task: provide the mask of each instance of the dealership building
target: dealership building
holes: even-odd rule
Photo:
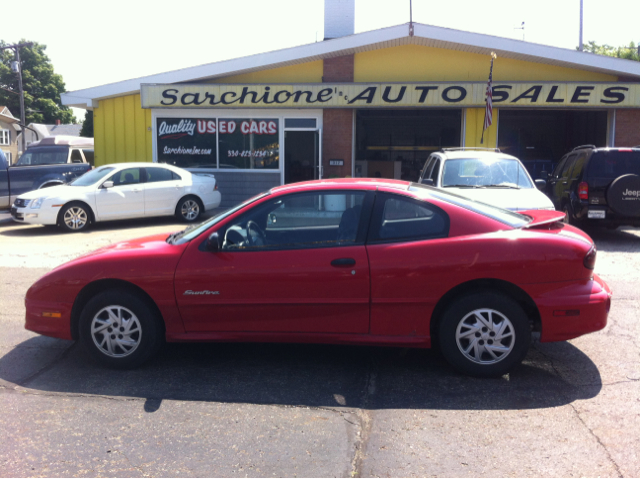
[[[497,147],[522,159],[532,171],[548,171],[562,155],[577,145],[616,146],[640,146],[640,62],[636,62],[521,41],[413,23],[354,34],[354,0],[325,0],[325,40],[316,43],[124,81],[62,94],[62,104],[93,110],[96,165],[135,161],[164,162],[215,173],[226,207],[277,185],[318,178],[355,177],[385,177],[416,181],[426,158],[434,151],[449,147]],[[483,133],[486,89],[492,51],[497,55],[493,69],[493,124]]]

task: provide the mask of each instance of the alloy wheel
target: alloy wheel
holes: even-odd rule
[[[81,207],[74,206],[67,209],[64,213],[63,220],[65,225],[71,230],[79,230],[85,227],[88,221],[88,217],[86,211]]]
[[[475,363],[486,365],[497,363],[508,356],[513,349],[516,339],[514,326],[507,317],[498,311],[491,309],[476,309],[465,316],[458,324],[455,337],[458,348],[467,359]]]
[[[117,358],[128,356],[134,352],[140,344],[142,337],[142,330],[140,322],[136,315],[130,310],[124,307],[117,305],[111,305],[100,310],[93,318],[91,325],[91,336],[94,343],[101,352],[107,356]]]
[[[186,220],[190,221],[194,220],[198,217],[199,213],[199,205],[197,201],[189,199],[186,199],[182,204],[181,210],[181,214]]]

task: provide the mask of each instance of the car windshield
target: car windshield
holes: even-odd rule
[[[466,209],[485,216],[500,222],[513,228],[519,228],[531,222],[532,218],[528,216],[517,213],[478,201],[440,189],[415,183],[412,183],[408,190],[422,196],[426,199],[430,196]]]
[[[513,188],[533,188],[533,185],[522,164],[517,159],[503,158],[462,158],[445,160],[442,176],[442,187],[457,187],[480,188],[492,187]]]
[[[68,185],[75,186],[88,186],[96,183],[108,175],[111,171],[115,169],[114,167],[100,167],[100,168],[89,171],[83,175],[73,181]]]
[[[182,244],[190,241],[195,238],[214,225],[228,217],[246,206],[268,195],[270,192],[264,192],[227,211],[226,211],[203,222],[198,225],[193,225],[179,232],[173,233],[167,238],[167,242],[174,244]]]
[[[29,149],[21,156],[15,166],[50,165],[51,164],[62,164],[67,163],[69,150],[68,147],[53,147],[49,148],[41,147],[39,148]]]
[[[616,150],[595,151],[589,163],[589,167],[588,176],[594,178],[602,178],[613,179],[626,174],[631,174],[640,175],[640,150],[634,150],[624,151]]]

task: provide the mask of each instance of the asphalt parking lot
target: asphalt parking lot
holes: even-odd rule
[[[122,372],[97,367],[76,343],[39,336],[24,329],[24,296],[29,286],[50,269],[80,254],[119,240],[182,229],[173,218],[99,224],[83,234],[64,234],[53,228],[15,224],[0,212],[0,436],[0,476],[119,476],[132,477],[161,476],[429,476],[433,477],[576,476],[640,477],[640,229],[589,230],[599,249],[596,270],[613,288],[614,300],[606,329],[568,342],[533,345],[522,367],[507,377],[486,381],[457,375],[438,354],[429,351],[386,348],[300,345],[210,344],[171,344],[158,357],[138,370]]]

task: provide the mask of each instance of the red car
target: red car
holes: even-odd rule
[[[210,341],[331,343],[428,348],[437,342],[447,360],[459,371],[476,376],[502,376],[523,360],[535,331],[542,341],[562,341],[605,328],[611,299],[610,287],[593,272],[596,254],[593,241],[580,230],[562,223],[563,213],[538,210],[518,214],[422,185],[385,179],[347,179],[306,182],[278,187],[200,225],[170,235],[164,234],[111,245],[58,267],[37,281],[26,294],[26,328],[44,335],[80,341],[98,362],[123,369],[140,365],[158,350],[163,342]]]

